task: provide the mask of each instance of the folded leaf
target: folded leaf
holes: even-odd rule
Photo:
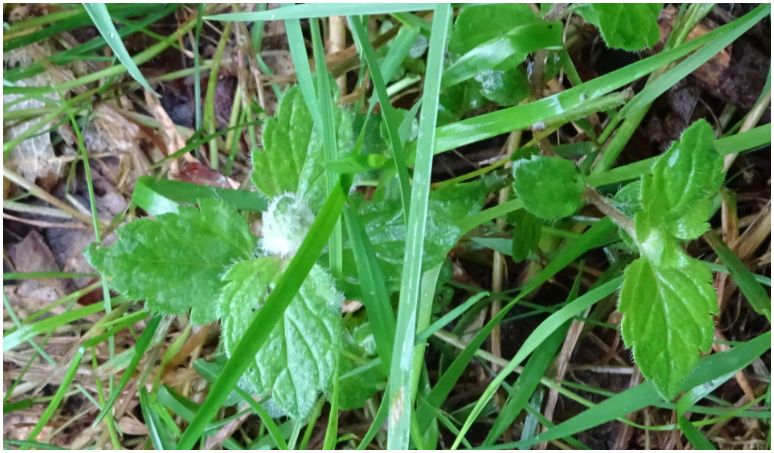
[[[660,35],[658,24],[658,19],[662,4],[614,3],[590,4],[579,7],[575,11],[586,21],[594,25],[599,29],[604,40],[609,47],[632,51],[637,51],[651,47],[658,41]]]
[[[325,392],[329,389],[338,359],[341,342],[341,304],[344,297],[336,291],[333,280],[329,273],[319,266],[315,266],[263,346],[254,357],[254,364],[245,375],[245,381],[267,400],[266,406],[274,415],[286,415],[296,420],[303,421],[309,416],[320,392]],[[276,280],[282,273],[282,260],[272,257],[262,257],[236,264],[222,277],[226,284],[221,295],[219,307],[223,333],[223,343],[226,353],[230,356],[246,331],[256,311],[261,309]]]
[[[561,158],[541,156],[534,156],[530,159],[522,159],[515,162],[513,166],[514,181],[513,186],[515,193],[523,202],[526,209],[539,218],[550,220],[570,216],[584,204],[583,194],[585,189],[583,177],[573,162]]]
[[[632,349],[635,360],[645,377],[652,380],[663,397],[670,400],[676,396],[683,382],[698,361],[700,353],[709,351],[713,338],[713,314],[717,313],[716,295],[711,282],[713,276],[704,264],[697,260],[685,256],[684,265],[678,268],[664,269],[653,265],[645,258],[638,259],[627,267],[620,297],[619,309],[623,315],[622,334],[627,347]]]
[[[111,287],[132,298],[146,301],[149,308],[154,311],[173,314],[183,314],[190,309],[192,323],[201,324],[215,321],[215,301],[220,290],[222,274],[231,263],[249,257],[255,250],[256,238],[252,236],[247,222],[234,208],[214,200],[201,200],[199,209],[180,206],[178,213],[163,214],[154,219],[150,218],[139,219],[125,225],[117,231],[118,239],[112,246],[106,247],[92,244],[85,253],[91,265],[107,278]]]

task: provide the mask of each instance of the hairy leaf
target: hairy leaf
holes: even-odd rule
[[[658,24],[658,19],[662,4],[614,3],[583,5],[575,10],[585,20],[594,25],[599,29],[604,40],[609,47],[632,51],[637,51],[651,47],[658,41],[660,35]]]
[[[496,181],[481,180],[476,182],[451,186],[431,192],[429,201],[422,268],[433,268],[442,262],[448,253],[456,244],[463,232],[457,223],[463,218],[480,210],[485,196],[491,189],[491,184],[496,184]],[[404,245],[406,236],[401,201],[394,198],[362,204],[361,213],[366,231],[373,246],[374,251],[392,289],[397,291],[403,266]]]
[[[667,399],[673,399],[677,394],[685,378],[690,374],[698,360],[700,352],[709,352],[713,338],[713,314],[717,313],[716,296],[711,282],[712,274],[701,262],[686,256],[681,267],[664,269],[653,265],[645,258],[640,258],[627,267],[620,297],[619,309],[623,315],[622,332],[626,345],[632,349],[634,357],[644,376],[652,380],[659,392]]]
[[[121,227],[117,232],[118,240],[110,247],[91,245],[85,254],[92,266],[108,279],[111,287],[132,298],[146,301],[152,311],[181,315],[190,309],[192,322],[199,324],[215,321],[215,300],[221,288],[221,276],[227,267],[234,262],[249,257],[255,249],[256,239],[251,235],[248,224],[234,208],[214,200],[201,200],[199,209],[191,207],[180,207],[178,213],[163,214],[154,219],[150,218],[136,220]]]
[[[570,161],[561,158],[540,156],[534,156],[530,159],[522,159],[515,162],[513,166],[514,181],[513,186],[515,193],[523,202],[526,209],[539,218],[551,220],[571,215],[584,205],[583,195],[585,187],[583,177],[574,164]]]
[[[333,280],[328,272],[319,266],[315,266],[263,346],[256,354],[253,365],[244,376],[243,383],[247,383],[267,401],[267,408],[275,415],[287,415],[296,420],[305,420],[310,414],[319,393],[328,391],[338,360],[338,356],[341,345],[341,304],[344,298],[336,291]],[[235,264],[223,277],[226,284],[221,295],[219,307],[222,324],[225,351],[229,358],[244,334],[256,311],[260,310],[282,271],[282,262],[279,258],[262,257]]]

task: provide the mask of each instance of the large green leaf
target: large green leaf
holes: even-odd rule
[[[575,11],[588,22],[594,25],[599,29],[604,40],[609,47],[632,51],[637,51],[651,47],[658,41],[660,35],[658,24],[658,19],[662,4],[652,3],[647,4],[629,3],[584,4]]]
[[[329,389],[338,361],[338,356],[341,345],[341,317],[340,313],[343,296],[336,291],[332,277],[325,269],[315,265],[279,321],[271,331],[266,342],[258,351],[251,366],[243,378],[243,384],[248,384],[266,400],[267,409],[276,415],[287,415],[296,420],[305,420],[311,413],[319,392],[325,392]],[[245,334],[255,312],[261,309],[282,271],[284,261],[273,257],[261,257],[235,264],[222,278],[226,283],[220,298],[219,308],[222,325],[225,351],[230,358]]]
[[[515,162],[513,166],[514,181],[513,186],[515,192],[527,210],[536,216],[547,220],[551,220],[571,215],[584,205],[583,195],[585,187],[583,177],[573,162],[561,158],[541,156],[534,156],[530,159],[522,159]]]
[[[619,309],[623,315],[622,332],[625,343],[632,349],[634,357],[644,376],[652,380],[659,392],[667,399],[674,398],[698,361],[700,352],[709,352],[713,338],[713,316],[717,311],[716,296],[711,282],[712,274],[700,261],[685,256],[682,267],[665,269],[652,265],[646,258],[639,258],[627,267],[620,297]]]
[[[110,247],[92,245],[85,253],[92,266],[108,279],[110,286],[132,298],[146,301],[151,310],[165,313],[182,314],[191,309],[191,320],[197,324],[215,321],[215,300],[221,288],[220,278],[225,269],[235,261],[247,258],[255,249],[256,239],[252,236],[247,222],[234,208],[214,200],[201,200],[199,209],[191,207],[179,207],[178,213],[163,214],[154,219],[148,218],[136,220],[120,228],[117,233],[119,239]]]

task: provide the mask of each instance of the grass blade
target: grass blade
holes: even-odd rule
[[[164,450],[173,449],[175,444],[173,435],[165,425],[161,415],[158,411],[163,410],[152,401],[150,396],[144,387],[139,387],[139,399],[144,422],[147,428],[150,439],[155,449],[160,450]]]
[[[451,13],[450,5],[436,5],[434,11],[432,29],[422,100],[417,148],[417,154],[408,219],[404,260],[395,339],[392,356],[397,359],[392,361],[386,397],[390,400],[390,415],[388,419],[388,449],[408,449],[412,410],[411,404],[412,398],[411,392],[414,344],[420,283],[422,275],[422,261],[433,155],[443,59]]]
[[[643,77],[659,68],[687,55],[708,43],[721,39],[734,31],[742,18],[716,29],[705,35],[687,42],[675,48],[644,59],[612,72],[562,92],[539,100],[467,119],[440,127],[437,132],[435,152],[440,153],[517,129],[526,129],[539,122],[548,124],[550,120],[571,110],[578,109],[599,98]]]
[[[397,172],[404,212],[404,221],[409,210],[410,202],[410,194],[409,179],[403,145],[398,132],[399,119],[391,103],[376,55],[368,39],[364,25],[360,17],[350,17],[349,19],[355,41],[369,68],[375,91],[381,106],[381,117],[386,128],[389,141],[392,148],[393,160]]]
[[[618,277],[588,292],[554,313],[541,323],[525,341],[512,360],[498,374],[492,381],[479,399],[460,430],[459,434],[453,444],[451,449],[456,449],[469,429],[483,410],[485,406],[494,395],[502,383],[523,361],[530,354],[546,340],[551,334],[576,315],[616,291],[623,280],[623,277]]]
[[[102,36],[111,48],[116,56],[126,69],[130,76],[134,79],[145,89],[158,95],[143,76],[126,49],[116,29],[105,3],[84,3],[84,7]]]
[[[57,390],[49,404],[46,408],[29,434],[27,438],[28,441],[36,441],[38,436],[58,408],[61,404],[74,378],[82,359],[84,352],[84,348],[79,348],[72,360]]]
[[[112,407],[120,396],[123,390],[129,381],[148,347],[162,318],[162,315],[155,315],[144,329],[142,334],[137,341],[134,348],[134,354],[127,368],[125,369],[121,379],[118,384],[113,390],[110,396],[103,406],[100,412],[92,424],[92,426],[97,426],[104,417],[110,413]]]
[[[210,391],[177,445],[177,449],[191,449],[202,434],[207,424],[215,415],[252,361],[243,358],[254,357],[296,294],[324,247],[326,242],[338,220],[348,192],[349,183],[340,183],[325,202],[302,244],[268,297],[264,306],[254,317],[231,357],[226,363],[217,381],[211,386]]]
[[[434,4],[382,4],[378,3],[346,4],[330,4],[320,3],[318,4],[307,4],[293,5],[265,11],[228,13],[206,17],[207,20],[232,21],[242,21],[246,22],[259,21],[320,18],[331,16],[341,16],[387,14],[402,12],[412,12],[422,10],[429,10],[433,8]]]
[[[525,441],[497,445],[492,448],[505,449],[526,448],[539,443],[561,438],[595,427],[648,406],[659,404],[662,400],[650,382],[645,382],[639,385],[607,399],[601,403],[577,415],[534,438]],[[758,357],[771,348],[771,333],[768,332],[751,340],[740,344],[732,349],[705,357],[699,363],[695,371],[688,379],[683,388],[689,389],[705,382],[711,381],[717,377],[732,374],[746,366]]]
[[[771,300],[765,289],[756,279],[752,273],[729,247],[713,232],[709,231],[704,236],[705,239],[726,266],[730,274],[749,303],[757,313],[764,315],[771,322]]]
[[[383,273],[380,267],[364,227],[357,213],[350,207],[346,207],[343,212],[345,222],[351,244],[363,297],[362,301],[367,311],[370,325],[385,374],[389,373],[396,321]]]
[[[579,238],[567,244],[544,269],[527,282],[521,289],[518,295],[500,310],[476,335],[441,376],[426,399],[430,404],[437,407],[441,405],[451,392],[456,382],[462,375],[469,362],[474,358],[476,352],[487,339],[493,327],[500,322],[517,303],[536,289],[557,273],[588,251],[610,242],[610,238],[615,232],[616,228],[611,221],[606,219],[595,224]],[[421,411],[418,416],[421,431],[425,429],[432,419],[432,415]]]
[[[177,212],[178,203],[196,204],[199,200],[214,198],[222,201],[240,210],[255,212],[264,212],[268,205],[268,200],[259,193],[201,185],[177,180],[160,179],[150,176],[143,176],[137,179],[131,201],[151,215],[158,215],[169,212]]]

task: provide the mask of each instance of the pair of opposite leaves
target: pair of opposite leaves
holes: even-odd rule
[[[621,190],[616,197],[620,203],[628,202],[626,214],[633,215],[633,238],[622,232],[627,241],[633,241],[641,256],[626,267],[619,300],[619,311],[623,314],[622,335],[643,375],[650,379],[664,398],[672,399],[678,394],[685,379],[693,369],[701,352],[708,352],[712,344],[714,328],[713,317],[717,310],[715,291],[711,283],[712,275],[704,264],[685,253],[680,242],[697,238],[709,228],[708,221],[713,211],[712,200],[723,182],[723,159],[713,146],[714,138],[711,126],[703,119],[690,126],[655,163],[648,174]],[[536,156],[514,162],[514,190],[528,211],[540,218],[553,220],[571,215],[584,205],[585,182],[583,176],[572,162],[559,158]]]

